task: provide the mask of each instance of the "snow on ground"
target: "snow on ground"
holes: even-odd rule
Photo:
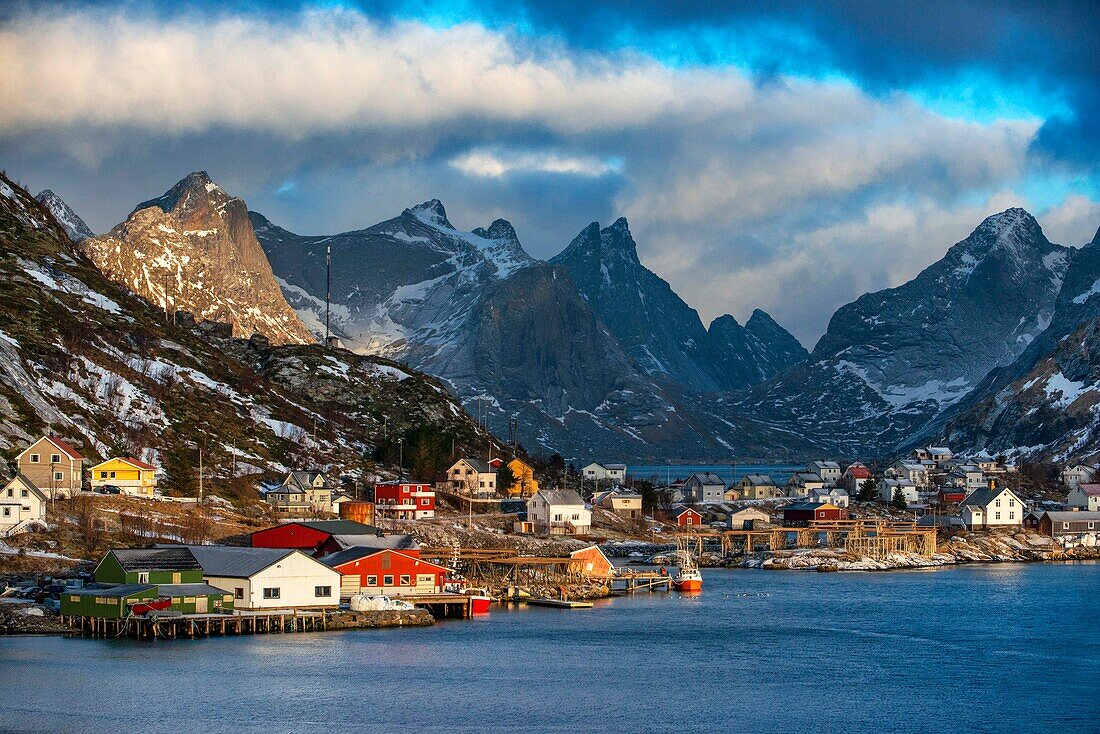
[[[60,271],[49,272],[45,267],[38,263],[24,258],[19,258],[18,263],[27,275],[48,288],[76,295],[84,302],[112,313],[118,314],[121,310],[118,304],[109,298],[91,289],[80,280]]]
[[[1068,406],[1077,400],[1082,394],[1091,390],[1091,386],[1087,387],[1084,382],[1074,382],[1065,377],[1061,372],[1056,372],[1048,379],[1044,388],[1047,396],[1055,406],[1062,407]]]
[[[1096,279],[1089,289],[1072,299],[1072,302],[1079,305],[1084,303],[1092,296],[1100,293],[1100,279]]]

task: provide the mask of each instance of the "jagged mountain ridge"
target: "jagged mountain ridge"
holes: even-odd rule
[[[138,205],[125,220],[107,234],[82,241],[79,246],[105,275],[145,298],[172,311],[187,311],[198,319],[231,323],[236,336],[247,336],[256,331],[278,344],[302,344],[314,341],[311,334],[285,300],[252,228],[244,201],[225,192],[203,170],[189,174],[161,196]]]
[[[589,225],[559,254],[547,262],[566,267],[582,295],[641,367],[652,376],[664,379],[692,393],[737,390],[757,384],[807,357],[807,351],[772,319],[759,310],[752,315],[752,330],[742,327],[728,314],[713,322],[718,328],[706,329],[696,312],[674,292],[667,282],[642,265],[626,219],[622,218],[602,230],[597,222]]]
[[[432,426],[455,439],[458,450],[482,452],[496,440],[478,427],[438,381],[385,359],[311,345],[270,346],[262,341],[225,338],[214,328],[165,325],[161,309],[104,276],[70,241],[49,210],[0,174],[0,273],[5,283],[0,302],[0,452],[9,459],[35,437],[48,430],[73,441],[90,460],[129,452],[164,468],[173,487],[194,478],[196,445],[205,444],[207,470],[222,480],[234,463],[240,474],[261,472],[270,477],[300,466],[321,466],[362,476],[369,467],[364,460],[380,443],[385,426],[391,437]]]
[[[50,189],[44,189],[34,198],[46,207],[65,231],[69,238],[75,243],[96,236],[84,221],[63,199]]]
[[[991,370],[1015,360],[1050,324],[1069,258],[1069,249],[1049,242],[1032,216],[1021,209],[1011,209],[986,219],[970,236],[951,247],[944,257],[901,286],[865,295],[838,310],[807,361],[741,395],[724,396],[715,402],[711,415],[736,425],[754,425],[757,438],[762,430],[775,445],[806,453],[824,452],[845,456],[886,455],[896,451],[938,415],[971,391]]]

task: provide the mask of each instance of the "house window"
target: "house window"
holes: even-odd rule
[[[400,585],[406,586],[411,585],[411,575],[400,575]]]
[[[995,502],[995,506],[997,507],[1001,507],[1001,500],[999,499],[998,498]]]
[[[394,575],[385,575],[383,578],[383,586],[394,586]]]
[[[1009,499],[1009,506],[1010,508],[1015,506],[1015,504],[1014,499]]]
[[[1001,514],[998,510],[995,514],[995,519],[1000,520],[1001,518]]]
[[[4,507],[3,510],[3,516],[8,517],[10,517],[11,511],[9,507]]]
[[[57,454],[53,454],[52,456],[51,454],[51,463],[60,463],[61,461],[61,455]]]
[[[1095,529],[1095,523],[1090,521],[1087,526],[1089,530],[1091,530]]]
[[[377,580],[377,575],[367,575],[367,586],[373,587],[378,585]]]
[[[554,521],[559,521],[559,523],[562,519],[563,515],[559,513],[554,515]]]
[[[235,587],[234,592],[234,599],[244,599],[244,587]]]
[[[278,587],[272,587],[270,588],[263,588],[263,599],[281,599],[281,589]]]
[[[102,471],[98,474],[100,475],[100,479],[104,479],[107,478],[107,472],[103,471]]]
[[[1014,518],[1014,512],[1010,511],[1008,515],[1008,519],[1011,520],[1015,519]]]
[[[421,501],[421,505],[425,507],[429,505],[429,500],[426,498],[422,498]]]
[[[137,583],[145,584],[149,582],[149,572],[139,572],[137,575]]]
[[[60,481],[64,479],[64,474],[61,472],[55,472],[54,475],[54,479],[58,481]]]
[[[575,521],[580,519],[580,518],[579,514],[575,513],[572,515],[572,519],[575,520]]]
[[[326,598],[331,596],[331,586],[315,586],[315,597],[322,598]]]
[[[30,454],[29,459],[30,463],[40,463],[40,455],[38,454]]]
[[[1063,522],[1062,525],[1062,529],[1067,531],[1070,527],[1070,523],[1068,522]]]

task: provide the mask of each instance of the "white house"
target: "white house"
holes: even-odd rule
[[[787,484],[787,496],[799,498],[809,498],[814,491],[824,488],[825,484],[821,477],[815,473],[809,472],[800,472],[791,476]]]
[[[978,466],[974,464],[962,464],[951,471],[947,477],[947,482],[952,486],[965,489],[969,492],[982,488],[986,486],[985,475],[984,471]]]
[[[1100,511],[1100,484],[1082,483],[1069,492],[1067,499],[1067,506],[1081,510],[1092,511]]]
[[[23,531],[36,522],[45,522],[46,505],[48,500],[47,495],[24,475],[20,474],[7,482],[0,491],[0,537],[6,537]]]
[[[937,447],[929,446],[926,450],[930,460],[936,468],[942,467],[945,463],[953,458],[953,453],[948,447]]]
[[[290,549],[200,545],[187,547],[202,568],[204,582],[234,595],[234,609],[247,610],[334,607],[339,605],[341,574],[318,560],[299,551]]]
[[[818,475],[824,483],[825,487],[830,487],[839,483],[842,474],[840,464],[834,461],[811,461],[806,468],[807,473],[812,473]]]
[[[712,472],[703,472],[701,473],[694,473],[683,483],[683,495],[686,502],[693,504],[711,504],[725,501],[726,484],[722,478]]]
[[[841,508],[848,508],[850,499],[848,491],[838,484],[833,486],[826,486],[812,491],[810,497],[815,502],[827,502]]]
[[[496,495],[497,472],[486,460],[472,457],[466,457],[458,460],[447,470],[447,483],[452,490],[464,495],[476,497],[490,497]]]
[[[880,480],[878,484],[879,499],[884,502],[889,502],[893,499],[895,492],[900,489],[902,495],[907,503],[917,503],[920,499],[916,485],[907,478],[892,478],[888,477]]]
[[[534,523],[535,533],[552,535],[587,534],[591,527],[591,512],[579,494],[570,489],[540,489],[527,500],[528,522]]]
[[[1074,489],[1081,484],[1091,483],[1096,477],[1096,467],[1084,464],[1066,465],[1061,471],[1059,477],[1060,482],[1066,487],[1070,489]]]
[[[585,481],[596,482],[608,482],[616,484],[620,484],[625,481],[627,466],[624,464],[603,464],[594,462],[582,468],[582,476]]]
[[[297,470],[289,473],[280,486],[268,490],[264,496],[266,500],[277,512],[292,515],[301,515],[313,513],[332,513],[333,509],[331,499],[337,488],[329,483],[327,476],[319,470]]]
[[[977,490],[968,495],[960,504],[962,520],[969,529],[1018,526],[1022,523],[1025,512],[1025,505],[1009,488],[994,486]]]
[[[926,488],[929,484],[929,471],[928,466],[922,463],[906,460],[899,460],[890,465],[883,473],[889,478],[907,480],[918,488]]]

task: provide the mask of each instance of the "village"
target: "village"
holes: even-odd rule
[[[785,468],[785,478],[731,467],[729,482],[715,468],[668,481],[638,477],[625,464],[596,462],[555,475],[535,459],[461,457],[437,477],[412,479],[400,472],[364,488],[316,468],[292,470],[280,481],[261,484],[246,513],[237,512],[212,483],[196,497],[174,497],[158,488],[158,467],[133,457],[119,455],[87,467],[82,452],[61,438],[47,434],[20,451],[0,492],[0,570],[5,581],[0,616],[12,631],[64,631],[145,639],[419,625],[489,613],[492,604],[531,604],[568,609],[591,606],[591,599],[647,591],[700,591],[699,566],[873,570],[973,561],[1097,558],[1100,542],[1100,467],[1066,464],[1053,482],[1036,482],[1012,463],[982,454],[958,458],[946,447],[925,447],[886,465],[820,460]],[[69,548],[59,547],[60,526],[68,527]],[[84,557],[59,553],[75,547]]]

